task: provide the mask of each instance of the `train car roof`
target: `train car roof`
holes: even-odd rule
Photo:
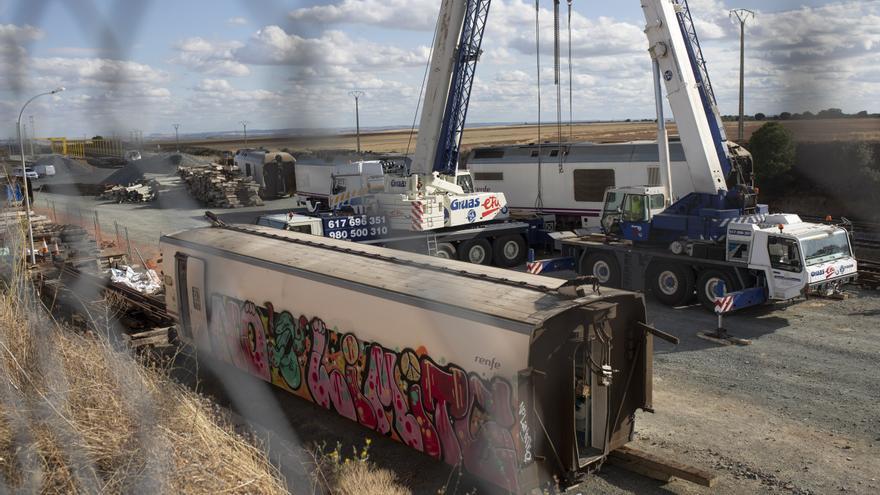
[[[657,163],[659,159],[659,151],[656,141],[635,141],[619,143],[593,143],[589,142],[575,143],[549,143],[540,145],[541,158],[548,163],[553,160],[557,160],[560,147],[569,151],[565,159],[565,163],[635,163],[640,162]],[[467,161],[472,162],[491,163],[495,164],[533,162],[537,163],[537,153],[539,146],[535,144],[527,145],[508,145],[474,148]],[[680,141],[671,141],[669,145],[671,161],[677,162],[685,161],[684,149]]]
[[[622,295],[623,291],[602,288],[600,295],[588,290],[586,296],[574,300],[557,292],[566,280],[471,264],[384,248],[253,225],[236,225],[229,228],[204,227],[162,236],[162,242],[290,273],[368,292],[390,294],[396,299],[427,308],[450,309],[458,316],[501,318],[511,323],[508,327],[525,332],[537,327],[551,317],[572,308],[613,295]]]

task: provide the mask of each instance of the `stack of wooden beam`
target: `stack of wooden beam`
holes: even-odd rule
[[[188,190],[193,197],[211,207],[220,208],[235,208],[245,206],[259,206],[264,205],[259,195],[259,185],[249,178],[241,175],[240,170],[215,164],[197,167],[179,167],[179,174],[186,184]]]
[[[97,198],[104,200],[110,200],[119,203],[137,203],[148,202],[154,200],[158,193],[158,182],[152,179],[147,180],[145,179],[127,186],[117,185],[108,186]]]

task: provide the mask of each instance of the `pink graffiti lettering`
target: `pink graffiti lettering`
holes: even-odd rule
[[[509,382],[497,377],[487,381],[453,364],[439,366],[422,350],[391,351],[378,343],[360,342],[354,334],[328,329],[323,320],[301,316],[295,321],[286,310],[279,314],[270,302],[262,308],[250,303],[213,295],[208,335],[195,335],[197,344],[221,358],[265,380],[273,380],[320,405],[384,435],[392,435],[411,447],[452,465],[462,464],[468,471],[511,491],[517,491],[519,459],[532,456],[530,441],[525,452],[519,453],[513,435],[522,422],[513,409],[513,390]]]
[[[240,345],[243,354],[247,359],[247,365],[251,373],[267,381],[270,381],[270,376],[268,358],[268,351],[264,326],[263,321],[256,306],[250,302],[245,304],[241,312],[241,322]]]

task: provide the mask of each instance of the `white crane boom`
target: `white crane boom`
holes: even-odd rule
[[[456,62],[457,47],[467,9],[467,0],[443,0],[439,12],[429,71],[420,121],[415,153],[410,172],[428,177],[432,174],[435,156],[440,141],[447,99]]]
[[[645,32],[649,41],[649,52],[658,65],[667,90],[667,97],[674,116],[696,192],[715,195],[727,191],[727,184],[711,129],[709,119],[699,92],[698,82],[690,59],[687,44],[677,19],[677,5],[671,0],[641,0],[646,22]]]

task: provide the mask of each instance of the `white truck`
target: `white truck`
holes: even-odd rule
[[[386,215],[374,213],[362,214],[343,214],[300,211],[296,213],[261,215],[255,222],[260,225],[318,236],[366,244],[379,245],[399,250],[426,254],[446,259],[457,259],[480,265],[494,265],[507,268],[520,265],[526,260],[529,246],[536,242],[541,230],[535,220],[489,223],[435,230],[425,233],[394,229],[393,223]]]
[[[607,239],[603,236],[573,238],[562,241],[562,255],[574,260],[576,272],[595,276],[602,285],[650,292],[662,303],[672,306],[686,305],[695,294],[699,302],[709,310],[715,310],[720,281],[724,283],[724,292],[736,294],[728,310],[739,309],[772,301],[787,301],[813,293],[829,293],[856,279],[858,269],[847,231],[839,227],[803,222],[797,215],[777,214],[738,218],[728,224],[726,242],[693,243],[677,254],[664,247],[651,247]]]

